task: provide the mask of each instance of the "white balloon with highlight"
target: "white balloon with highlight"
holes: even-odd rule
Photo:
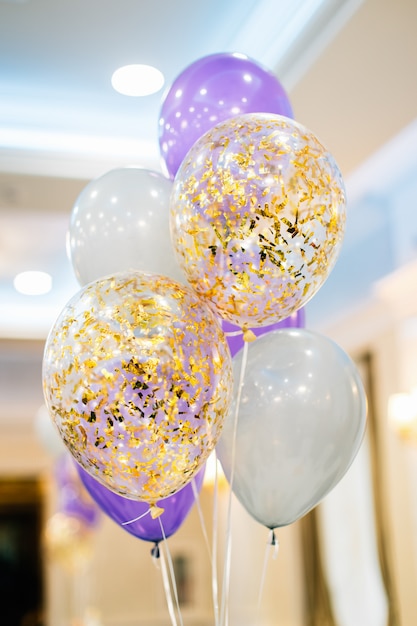
[[[113,273],[136,270],[163,275],[182,283],[186,282],[174,256],[169,229],[169,202],[173,182],[157,172],[137,167],[126,167],[112,170],[92,181],[86,186],[76,200],[71,213],[67,244],[67,251],[77,279],[81,286]]]

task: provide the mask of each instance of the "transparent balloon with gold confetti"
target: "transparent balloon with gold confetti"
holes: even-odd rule
[[[333,157],[312,132],[297,122],[283,116],[264,113],[254,113],[234,117],[219,124],[202,136],[190,150],[180,166],[174,182],[170,210],[171,237],[177,258],[191,286],[222,318],[243,328],[260,327],[272,324],[289,316],[309,301],[323,284],[337,260],[345,230],[345,189],[340,171]]]
[[[129,498],[150,502],[152,513],[157,514],[156,502],[174,493],[187,484],[203,465],[218,441],[231,401],[232,385],[232,367],[230,353],[224,333],[217,318],[192,290],[166,277],[131,270],[91,282],[71,299],[58,317],[46,341],[43,363],[43,386],[46,405],[66,446],[84,469],[114,492]]]

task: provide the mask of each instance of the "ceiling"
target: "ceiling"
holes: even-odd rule
[[[371,193],[406,163],[412,163],[412,145],[398,151],[395,159],[386,158],[386,147],[417,118],[416,41],[417,6],[414,0],[288,0],[216,0],[196,3],[189,0],[116,0],[0,0],[0,338],[44,339],[55,317],[79,287],[66,254],[65,241],[71,207],[88,181],[117,166],[138,165],[159,171],[158,126],[162,97],[179,73],[195,60],[212,53],[230,51],[244,53],[275,72],[289,94],[296,119],[312,130],[333,153],[346,179],[352,203],[360,194]],[[148,63],[156,66],[165,74],[165,89],[152,96],[134,99],[116,93],[109,82],[114,69],[127,63]],[[54,288],[50,294],[35,297],[19,295],[13,288],[13,275],[26,269],[42,269],[52,273]]]
[[[279,73],[280,78],[288,86],[311,60],[315,48],[327,41],[328,31],[334,32],[360,4],[360,0],[239,0],[202,2],[158,0],[147,2],[139,0],[59,0],[0,0],[0,129],[7,170],[86,177],[94,176],[116,162],[139,161],[159,167],[158,120],[163,93],[186,66],[203,56],[218,52],[241,52]],[[145,98],[130,98],[116,93],[109,82],[114,69],[129,63],[145,63],[157,66],[166,77],[163,91]],[[36,164],[21,162],[21,149],[29,150],[29,159],[36,154]],[[309,50],[310,61],[305,58]]]

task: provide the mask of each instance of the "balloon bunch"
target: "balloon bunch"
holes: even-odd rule
[[[244,55],[226,53],[207,56],[184,69],[164,96],[159,121],[160,152],[165,174],[134,167],[114,170],[91,182],[76,200],[71,216],[68,243],[69,257],[82,288],[61,312],[46,341],[43,368],[45,402],[64,443],[79,464],[83,483],[108,514],[119,522],[137,513],[126,504],[126,499],[148,507],[154,522],[173,497],[184,498],[186,512],[191,505],[190,484],[199,477],[210,453],[216,449],[235,494],[254,518],[271,529],[293,522],[313,507],[341,479],[358,451],[365,427],[367,398],[352,360],[331,340],[304,328],[304,307],[323,285],[339,256],[345,228],[345,191],[342,176],[332,155],[309,129],[293,119],[290,100],[274,75]],[[181,520],[173,519],[165,535],[175,531]],[[129,529],[142,537],[142,523]]]

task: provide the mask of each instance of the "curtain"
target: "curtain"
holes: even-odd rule
[[[400,626],[400,620],[396,593],[392,571],[392,562],[389,539],[389,520],[386,510],[383,496],[381,476],[383,476],[383,462],[379,440],[380,436],[376,417],[374,396],[373,363],[371,354],[367,353],[358,360],[358,365],[360,369],[368,398],[368,427],[370,447],[371,469],[373,484],[374,507],[375,513],[375,527],[379,561],[383,581],[388,601],[388,626]]]
[[[367,626],[371,623],[389,626],[401,626],[392,569],[389,537],[389,519],[386,512],[383,494],[383,461],[379,439],[380,435],[375,410],[373,380],[372,376],[373,366],[371,354],[366,354],[356,360],[366,391],[368,402],[368,423],[366,437],[357,458],[345,477],[321,505],[300,520],[305,582],[305,626]]]
[[[304,566],[305,592],[305,626],[336,626],[337,624],[334,618],[330,597],[323,565],[320,547],[318,527],[318,520],[317,511],[314,509],[299,521],[300,526]]]

